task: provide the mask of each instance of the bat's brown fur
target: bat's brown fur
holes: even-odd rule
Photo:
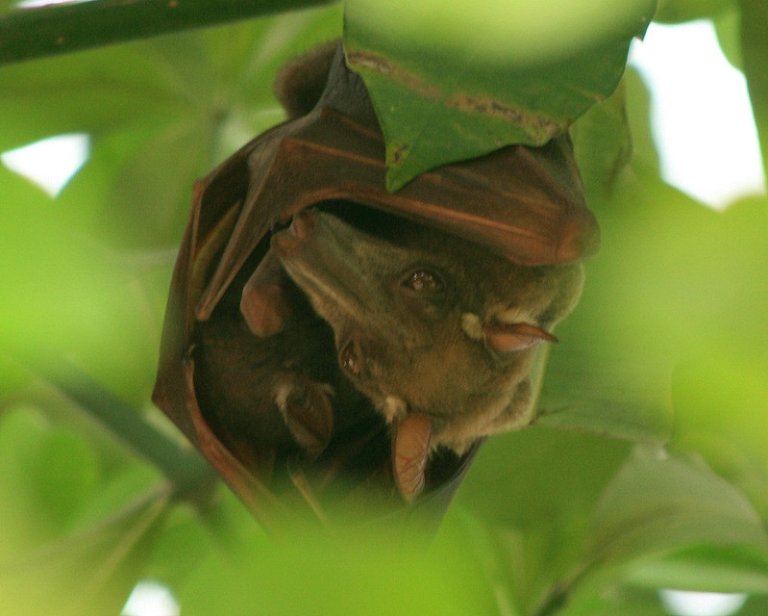
[[[433,446],[444,445],[460,454],[481,436],[523,425],[531,419],[531,386],[529,378],[537,340],[508,349],[495,345],[495,333],[513,324],[526,324],[547,331],[572,310],[583,286],[581,265],[522,267],[462,239],[395,217],[376,214],[368,225],[379,230],[376,235],[362,231],[333,214],[333,204],[322,211],[306,211],[289,228],[273,238],[273,250],[277,250],[289,275],[307,294],[314,308],[333,328],[340,365],[355,386],[368,396],[389,423],[416,412],[428,416],[433,422]]]

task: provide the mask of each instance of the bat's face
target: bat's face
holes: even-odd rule
[[[427,416],[432,424],[432,446],[443,444],[460,453],[480,436],[522,425],[530,421],[531,403],[530,371],[538,343],[555,339],[548,330],[572,309],[581,290],[582,276],[580,265],[530,268],[520,267],[473,244],[435,230],[400,220],[378,234],[367,233],[326,212],[307,210],[295,218],[290,228],[275,234],[272,244],[288,274],[309,297],[314,308],[333,328],[339,365],[356,387],[370,398],[389,422],[399,422],[411,413]]]

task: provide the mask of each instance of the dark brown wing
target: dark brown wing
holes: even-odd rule
[[[318,202],[338,200],[363,204],[416,220],[478,243],[523,265],[542,265],[572,262],[593,254],[598,247],[598,226],[585,201],[569,138],[562,136],[539,148],[510,146],[474,160],[448,165],[421,175],[395,194],[385,189],[384,141],[361,79],[346,69],[340,50],[330,73],[325,95],[310,114],[286,123],[251,141],[210,177],[205,193],[215,192],[220,184],[217,174],[237,175],[245,167],[250,175],[242,209],[225,250],[197,308],[197,318],[206,319],[230,282],[271,226]]]

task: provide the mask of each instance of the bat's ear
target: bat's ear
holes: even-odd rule
[[[483,332],[487,345],[498,353],[504,354],[524,350],[545,342],[557,342],[557,338],[542,328],[525,322],[515,323],[508,323],[495,322],[483,325]]]

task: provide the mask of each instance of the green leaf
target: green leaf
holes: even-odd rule
[[[542,392],[538,402],[539,411],[535,421],[538,425],[559,429],[584,431],[607,437],[625,439],[633,442],[662,444],[669,440],[672,428],[672,414],[668,396],[670,386],[669,365],[659,362],[651,367],[618,351],[603,355],[599,349],[581,348],[579,339],[570,340],[565,336],[563,346],[551,354]]]
[[[557,616],[615,616],[619,614],[623,616],[668,616],[669,612],[663,607],[659,599],[658,592],[618,585],[611,585],[605,586],[597,585],[585,589],[580,587],[573,593],[568,596],[568,600],[563,609],[556,612]]]
[[[768,419],[755,409],[768,409],[768,391],[765,386],[765,375],[768,370],[768,358],[765,353],[757,355],[746,353],[744,348],[720,348],[720,356],[692,359],[679,366],[674,375],[673,400],[676,414],[674,446],[704,455],[717,471],[743,489],[763,516],[768,520],[768,453],[764,436],[768,433]]]
[[[638,0],[619,4],[605,1],[530,4],[501,2],[436,4],[431,0],[418,0],[398,7],[369,0],[348,0],[345,15],[345,48],[350,65],[364,78],[385,136],[389,190],[397,189],[417,174],[445,163],[476,157],[511,143],[542,144],[564,129],[594,103],[607,97],[615,88],[624,69],[630,38],[643,33],[656,5],[654,1]]]
[[[593,106],[574,124],[571,131],[576,159],[589,201],[598,198],[606,198],[610,193],[618,177],[630,161],[632,154],[632,141],[629,131],[625,106],[626,100],[624,83],[621,83],[615,92],[606,100]]]
[[[25,549],[36,547],[72,528],[97,493],[101,472],[99,461],[93,448],[82,435],[72,430],[52,425],[39,410],[31,407],[15,407],[4,412],[0,421],[0,520],[4,529],[0,544],[0,562]]]
[[[729,9],[735,4],[735,0],[659,0],[659,6],[653,20],[668,23],[676,23],[694,20],[704,18],[712,18]]]
[[[160,581],[174,589],[183,588],[187,580],[203,560],[209,557],[209,551],[222,548],[213,539],[198,511],[188,504],[180,503],[168,512],[163,528],[152,549],[151,557],[143,573],[143,577]],[[258,529],[253,522],[252,532],[258,533]]]
[[[730,593],[743,592],[768,594],[768,554],[744,547],[728,547],[704,545],[680,550],[655,558],[643,559],[628,566],[625,578],[628,584],[649,588],[673,588],[693,591]]]
[[[620,562],[701,544],[730,548],[743,546],[760,551],[768,559],[768,537],[758,515],[743,495],[731,485],[710,471],[705,465],[669,456],[661,450],[638,448],[605,489],[592,517],[591,552],[600,562]]]
[[[5,325],[0,332],[0,347],[4,352],[20,357],[51,357],[77,349],[76,354],[89,359],[97,372],[120,366],[125,370],[113,372],[118,381],[126,382],[131,376],[151,374],[151,365],[156,352],[145,339],[140,310],[136,307],[142,300],[131,286],[129,272],[115,261],[104,246],[90,239],[64,220],[61,211],[55,208],[53,202],[17,176],[0,167],[0,181],[4,194],[15,207],[4,207],[0,213],[0,274],[9,290],[0,309],[0,317]],[[147,382],[146,375],[134,382]]]
[[[469,528],[473,534],[473,557],[478,559],[499,596],[503,596],[521,614],[535,613],[534,607],[543,603],[574,571],[579,569],[584,558],[583,548],[588,536],[588,521],[595,502],[626,457],[629,447],[625,442],[600,438],[589,434],[561,431],[535,426],[520,431],[494,436],[483,445],[457,494],[454,508],[468,512]]]
[[[0,113],[4,119],[0,132],[0,152],[53,135],[76,132],[98,134],[115,127],[134,125],[138,122],[151,125],[168,121],[183,111],[184,101],[180,101],[174,91],[174,85],[162,63],[146,52],[147,44],[133,44],[70,56],[66,56],[30,63],[0,67]],[[51,92],[56,92],[55,105],[51,99]]]
[[[736,2],[732,6],[729,10],[721,12],[713,21],[718,41],[722,51],[728,61],[738,70],[743,70],[743,64],[740,31],[741,13]]]
[[[748,598],[746,603],[742,609],[738,612],[738,616],[762,616],[768,609],[768,597],[762,596],[752,596]]]
[[[721,418],[750,428],[732,428],[743,433],[763,434],[764,429],[753,409],[764,403],[756,397],[766,356],[764,340],[768,339],[768,324],[763,317],[768,306],[768,284],[753,272],[768,268],[767,227],[765,199],[745,201],[722,213],[708,210],[659,182],[654,173],[643,170],[635,179],[625,173],[611,202],[598,202],[602,236],[601,253],[587,264],[586,288],[580,305],[558,331],[561,343],[552,350],[540,402],[542,424],[584,430],[644,442],[666,442],[673,427],[683,443],[689,427],[714,425],[698,418],[699,413]],[[671,395],[679,364],[693,361],[708,366],[708,375],[689,379],[693,397],[683,410],[673,406],[684,398]],[[743,377],[731,381],[730,396],[717,395],[697,412],[696,382],[702,392],[712,391],[738,371]],[[766,490],[765,483],[752,473],[751,495]],[[733,440],[731,448],[754,452],[756,447],[745,440]],[[710,433],[715,442],[732,431],[715,429]],[[681,411],[673,423],[672,412]]]
[[[742,56],[744,69],[761,144],[764,172],[768,177],[768,75],[765,70],[768,60],[768,40],[764,35],[764,24],[768,22],[768,5],[762,0],[740,0],[739,5],[741,9],[741,36]]]
[[[608,99],[594,106],[575,122],[571,129],[575,156],[585,186],[587,201],[593,208],[611,198],[616,185],[627,172],[629,161],[641,161],[646,168],[659,169],[658,155],[651,130],[650,119],[650,94],[641,77],[634,68],[629,66],[620,85]]]
[[[626,107],[627,120],[631,137],[632,160],[637,162],[647,169],[651,169],[660,174],[659,155],[652,132],[650,119],[651,109],[651,96],[647,86],[636,69],[630,66],[625,74],[624,82],[627,102]]]

